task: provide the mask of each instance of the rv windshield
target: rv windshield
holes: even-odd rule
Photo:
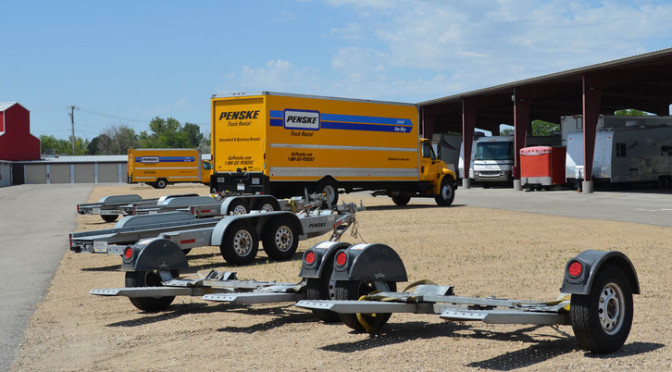
[[[513,142],[509,141],[504,142],[478,142],[475,155],[475,160],[513,160]]]

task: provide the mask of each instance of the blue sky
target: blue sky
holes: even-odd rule
[[[127,125],[139,132],[148,129],[148,122],[155,116],[199,124],[204,135],[210,133],[209,100],[212,94],[271,91],[407,102],[416,102],[672,47],[672,3],[664,1],[471,0],[467,1],[417,0],[391,0],[141,1],[24,1],[5,2],[1,9],[0,102],[18,101],[31,112],[31,133],[66,138],[70,135],[69,107],[75,105],[75,136],[91,139],[113,125]]]

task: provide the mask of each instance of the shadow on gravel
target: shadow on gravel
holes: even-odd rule
[[[290,324],[319,322],[311,313],[300,310],[294,310],[293,304],[287,306],[260,309],[254,308],[247,308],[237,312],[247,315],[255,315],[274,316],[275,318],[266,322],[260,323],[250,326],[243,327],[229,326],[218,329],[219,332],[240,333],[252,334],[259,331],[267,331],[271,329],[278,328]]]
[[[397,344],[419,339],[431,339],[445,337],[454,337],[451,333],[461,330],[471,328],[467,325],[463,325],[456,323],[443,323],[439,324],[423,322],[404,322],[406,323],[390,324],[386,325],[380,333],[371,335],[366,339],[349,343],[342,343],[326,346],[321,348],[322,350],[335,352],[348,353],[354,352]],[[344,332],[350,329],[337,322],[342,327]]]
[[[233,311],[245,311],[248,309],[245,305],[225,303],[213,306],[208,303],[202,302],[198,303],[171,305],[168,310],[156,313],[149,313],[138,310],[138,314],[145,315],[140,318],[113,323],[106,325],[109,327],[134,327],[149,324],[172,320],[184,315],[217,313]]]
[[[464,205],[457,204],[453,204],[449,207],[445,207],[436,205],[432,205],[422,204],[416,205],[411,204],[404,206],[389,205],[379,206],[365,206],[367,211],[373,211],[406,210],[426,209],[443,208],[448,208],[463,207]]]

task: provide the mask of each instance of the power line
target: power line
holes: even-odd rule
[[[100,116],[110,118],[121,120],[129,121],[147,124],[151,122],[151,120],[144,120],[127,118],[113,115],[96,112],[88,110],[84,110],[80,108],[78,108],[79,111],[84,112],[91,114]]]

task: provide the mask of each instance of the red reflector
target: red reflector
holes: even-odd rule
[[[186,239],[188,240],[184,240],[180,241],[180,244],[184,244],[195,243],[196,241],[196,239]]]
[[[314,252],[310,251],[308,252],[307,252],[305,256],[305,260],[306,264],[310,265],[314,263],[316,259],[316,256]]]
[[[347,255],[344,253],[346,252],[339,252],[336,257],[336,262],[338,266],[344,266],[347,261]]]
[[[131,247],[127,247],[124,252],[124,257],[127,259],[131,259],[133,255],[133,249]]]
[[[583,270],[583,267],[581,263],[577,261],[574,261],[569,265],[568,270],[568,274],[572,277],[577,277],[581,275]]]

